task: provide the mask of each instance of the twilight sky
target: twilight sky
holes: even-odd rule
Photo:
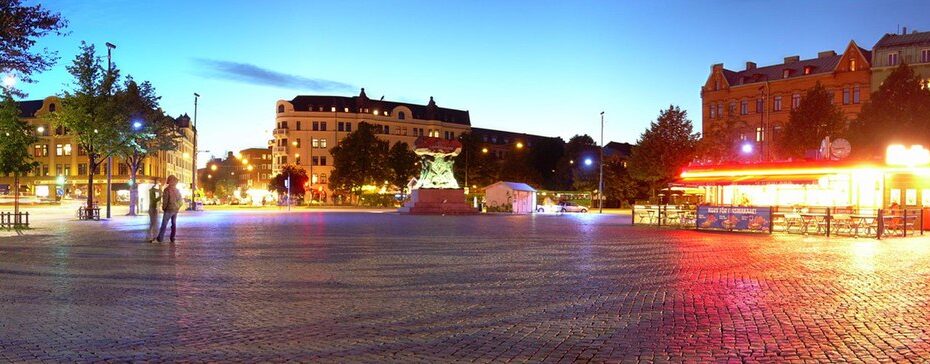
[[[605,140],[634,142],[662,108],[674,103],[689,111],[697,131],[700,127],[700,89],[713,63],[723,62],[727,68],[739,70],[748,59],[762,66],[781,62],[784,56],[816,57],[816,52],[831,49],[841,52],[851,39],[869,50],[882,35],[902,27],[930,31],[930,2],[924,1],[724,1],[720,2],[532,1],[183,1],[58,0],[41,2],[70,20],[70,36],[42,38],[39,45],[58,51],[61,59],[54,69],[37,76],[38,83],[21,86],[32,99],[59,93],[72,82],[64,67],[72,61],[81,40],[95,43],[105,56],[104,41],[118,45],[112,57],[124,73],[153,83],[162,97],[162,107],[171,114],[193,113],[193,92],[201,93],[198,122],[202,148],[218,156],[229,150],[266,146],[274,121],[274,102],[303,94],[357,95],[362,86],[370,98],[425,104],[432,95],[440,106],[470,110],[473,126],[568,138],[585,132],[598,139],[600,111],[606,111]]]

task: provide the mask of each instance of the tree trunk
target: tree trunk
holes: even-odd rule
[[[139,158],[134,158],[129,159],[127,163],[130,169],[130,181],[131,183],[130,190],[129,211],[128,216],[136,216],[136,212],[138,201],[138,184],[136,180],[138,162]]]
[[[19,180],[19,172],[14,172],[14,186],[15,190],[14,195],[14,214],[16,222],[19,222],[19,197],[20,193]]]
[[[93,179],[95,168],[96,170],[95,159],[90,152],[88,154],[88,162],[89,160],[88,169],[88,173],[87,196],[87,208],[92,208],[94,201]]]

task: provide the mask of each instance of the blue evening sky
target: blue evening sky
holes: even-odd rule
[[[39,44],[60,52],[61,60],[53,69],[37,76],[38,83],[22,86],[32,99],[60,93],[71,82],[64,66],[72,61],[81,40],[92,41],[105,56],[104,41],[118,45],[112,56],[124,73],[153,83],[162,97],[162,107],[171,114],[193,113],[193,92],[200,92],[199,121],[202,148],[218,156],[229,150],[266,146],[274,123],[274,102],[303,94],[357,95],[362,86],[369,97],[425,104],[431,95],[443,107],[470,110],[473,126],[568,138],[575,134],[599,135],[599,113],[606,110],[605,140],[634,142],[662,108],[674,103],[689,111],[697,131],[700,127],[700,89],[713,63],[723,62],[729,69],[741,69],[748,59],[763,65],[781,62],[784,56],[815,57],[818,51],[833,49],[841,52],[851,39],[868,49],[886,32],[895,32],[899,26],[930,31],[930,2],[788,1],[659,2],[583,1],[179,1],[61,0],[41,2],[47,7],[60,12],[70,21],[70,36],[44,38]]]

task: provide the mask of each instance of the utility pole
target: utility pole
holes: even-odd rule
[[[287,179],[287,211],[291,211],[291,185],[292,183],[291,178],[291,174],[292,173],[288,172]]]
[[[190,211],[196,211],[197,207],[196,202],[196,195],[197,189],[196,185],[197,179],[197,158],[198,150],[197,137],[198,133],[197,128],[197,118],[199,93],[194,92],[194,117],[192,125],[193,137],[192,172],[192,177],[191,190],[192,190]]]
[[[111,205],[112,183],[112,163],[113,159],[111,154],[107,159],[107,172],[106,199],[106,218],[111,219]],[[109,77],[112,77],[112,50],[116,48],[114,44],[106,42],[108,62],[108,67],[107,72],[108,82],[112,82]],[[113,84],[108,84],[107,96],[110,97],[110,89],[112,88]],[[93,191],[88,191],[89,193],[93,193]]]
[[[604,156],[603,158],[604,148],[604,141],[603,137],[604,127],[604,114],[603,110],[600,114],[601,118],[600,153],[600,163],[599,182],[598,195],[599,209],[599,213],[603,214],[603,201],[604,203],[603,195],[604,191],[603,174]]]

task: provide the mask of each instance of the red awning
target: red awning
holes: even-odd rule
[[[823,175],[775,175],[773,176],[751,176],[729,177],[689,177],[683,178],[671,185],[677,186],[715,186],[738,185],[757,185],[780,184],[816,184]]]

